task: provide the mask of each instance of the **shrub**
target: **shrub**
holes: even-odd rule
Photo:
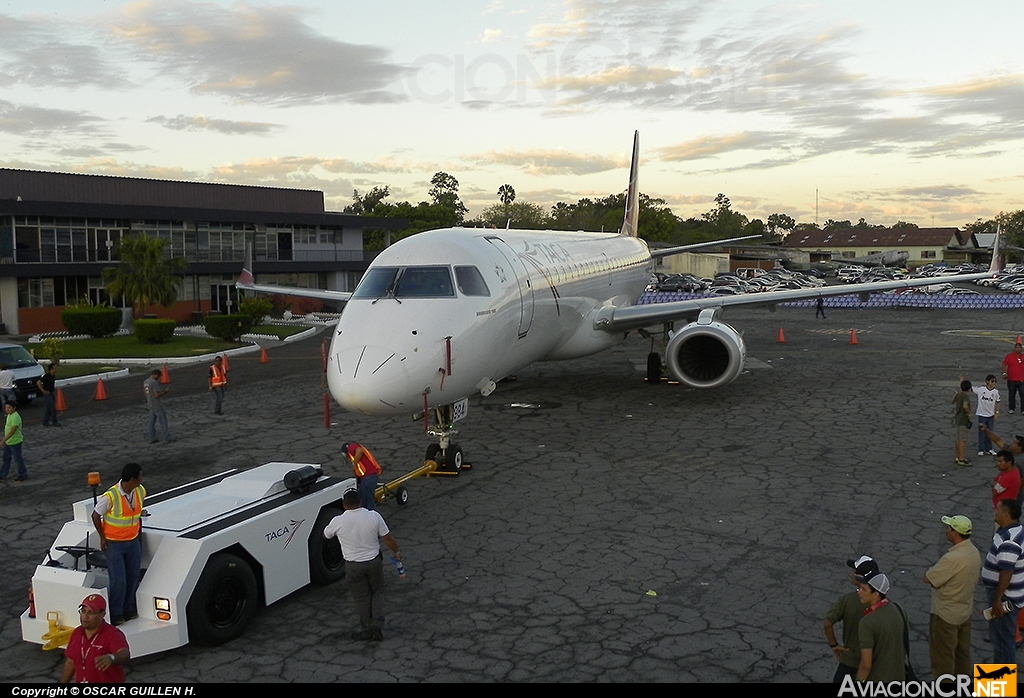
[[[249,331],[253,325],[252,318],[244,314],[234,314],[230,315],[209,315],[204,320],[204,328],[210,336],[227,341],[238,341],[241,336]]]
[[[134,334],[138,341],[142,343],[152,344],[165,343],[169,341],[173,338],[173,333],[177,323],[171,319],[141,319],[134,322]]]
[[[253,297],[251,298],[243,298],[239,304],[239,314],[244,314],[250,316],[253,325],[257,325],[262,324],[264,317],[270,314],[274,309],[274,304],[268,297]]]
[[[60,360],[64,354],[64,345],[62,339],[54,337],[50,337],[43,340],[42,354],[49,359],[52,364],[59,364]]]
[[[112,335],[121,327],[122,315],[121,309],[101,306],[71,306],[61,310],[61,324],[73,335],[85,334],[94,337],[104,337]]]

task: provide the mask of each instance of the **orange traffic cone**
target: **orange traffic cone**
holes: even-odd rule
[[[855,329],[851,329],[850,338],[849,344],[853,345],[857,345],[858,343],[856,336],[856,332]]]
[[[1022,342],[1021,335],[1018,334],[1015,342],[1017,344],[1021,344]]]
[[[229,365],[228,356],[226,353],[222,355],[222,364],[223,370],[226,374],[230,370]]]
[[[269,361],[265,348],[261,348],[261,353],[260,362],[261,364],[265,364]]]
[[[55,402],[56,408],[59,412],[63,413],[67,408],[62,388],[57,388]]]
[[[169,376],[168,369],[165,363],[162,368],[161,376],[159,382],[162,384],[168,384],[171,382]]]
[[[105,388],[101,378],[97,380],[97,384],[96,391],[94,399],[98,401],[107,399],[107,396],[105,392]]]
[[[780,327],[778,331],[777,342],[778,343],[785,343],[785,339],[783,329]]]

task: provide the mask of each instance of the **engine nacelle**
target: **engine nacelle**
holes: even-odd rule
[[[697,388],[716,388],[732,382],[744,368],[745,346],[741,336],[729,325],[714,320],[709,322],[696,322],[689,324],[671,336],[666,348],[666,362],[669,372],[674,379],[687,386]]]

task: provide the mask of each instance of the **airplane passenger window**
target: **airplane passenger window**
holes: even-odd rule
[[[453,288],[450,269],[445,266],[425,266],[421,267],[410,267],[403,269],[398,281],[395,296],[399,298],[432,297],[454,297],[455,293]]]
[[[457,286],[460,293],[467,296],[483,296],[490,297],[489,289],[483,277],[479,271],[475,266],[456,266],[455,269]]]
[[[379,298],[387,294],[394,281],[398,269],[394,267],[383,267],[379,268],[372,268],[368,270],[353,293],[353,298]]]

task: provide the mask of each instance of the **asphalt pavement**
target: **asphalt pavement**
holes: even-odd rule
[[[413,480],[408,505],[379,507],[405,554],[406,580],[388,569],[385,640],[373,645],[348,639],[358,622],[344,583],[302,590],[259,612],[242,637],[216,648],[189,646],[131,662],[130,682],[609,681],[806,682],[830,680],[835,666],[822,632],[823,617],[835,597],[850,590],[845,559],[871,553],[894,583],[890,597],[905,606],[912,626],[911,655],[919,676],[926,677],[929,592],[922,576],[947,548],[939,516],[962,513],[974,519],[977,545],[985,551],[991,531],[990,481],[997,471],[992,459],[972,456],[974,468],[954,467],[951,398],[960,372],[976,382],[995,372],[1024,325],[1019,311],[829,310],[828,320],[815,320],[813,309],[730,310],[725,319],[745,334],[748,370],[723,390],[705,391],[643,382],[648,342],[635,334],[614,350],[580,360],[532,365],[487,398],[475,397],[458,439],[473,469],[456,477]],[[63,428],[41,427],[42,403],[23,409],[30,481],[0,485],[0,523],[4,560],[0,608],[0,681],[51,681],[59,675],[62,658],[21,640],[19,620],[32,573],[77,500],[87,497],[86,473],[98,469],[109,486],[127,460],[142,462],[146,487],[153,493],[215,472],[277,460],[324,463],[328,472],[344,474],[339,444],[355,439],[370,447],[386,470],[383,480],[419,466],[428,441],[418,421],[335,412],[332,429],[324,429],[319,335],[306,341],[268,346],[269,364],[259,364],[259,353],[232,359],[223,417],[215,417],[204,365],[173,368],[166,406],[175,443],[148,445],[141,375],[106,383],[107,401],[95,402],[93,385],[69,388]],[[980,614],[973,625],[974,661],[992,659]],[[995,429],[1004,438],[1024,429],[1024,417],[1004,415]],[[975,606],[985,607],[980,586]]]

